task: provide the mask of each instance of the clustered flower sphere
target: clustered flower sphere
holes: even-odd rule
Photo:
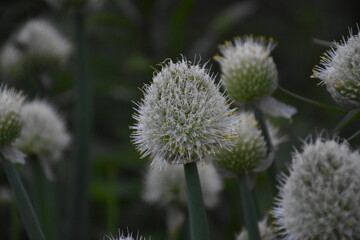
[[[219,90],[219,85],[215,84],[214,79],[205,68],[183,59],[175,63],[170,60],[163,63],[161,71],[154,73],[152,84],[145,86],[144,91],[145,95],[142,101],[138,105],[137,112],[134,117],[137,122],[132,128],[135,130],[132,135],[134,142],[141,153],[143,157],[150,155],[153,160],[153,165],[161,164],[165,161],[172,164],[183,164],[196,161],[205,161],[210,155],[214,155],[216,151],[219,147],[226,147],[232,144],[231,139],[233,138],[229,134],[229,127],[233,118],[233,110],[229,109],[228,101]]]
[[[33,72],[51,68],[63,64],[68,58],[72,50],[72,46],[48,21],[40,19],[34,19],[27,22],[5,45],[1,51],[0,58],[0,65],[3,71],[14,77],[21,77],[25,74],[28,74]]]
[[[24,104],[22,113],[21,114],[24,124],[19,138],[15,141],[15,146],[27,154],[34,154],[38,156],[48,157],[54,161],[58,160],[63,150],[70,143],[70,137],[65,128],[64,122],[53,108],[47,102],[36,100]]]
[[[166,169],[159,171],[156,169],[149,169],[145,178],[143,197],[147,202],[164,207],[172,205],[179,206],[184,206],[187,202],[187,196],[184,170],[181,165],[169,165]],[[212,164],[206,164],[203,166],[199,166],[198,170],[205,206],[209,207],[213,207],[219,202],[219,194],[223,186],[221,178]]]
[[[327,51],[322,58],[320,64],[323,66],[317,66],[314,68],[312,77],[320,79],[325,84],[327,89],[335,101],[341,105],[348,108],[360,108],[360,35],[359,34],[349,36],[347,40],[344,39],[341,43],[334,43],[335,47]]]
[[[258,129],[258,123],[252,113],[245,112],[241,112],[236,115],[236,119],[232,126],[232,133],[235,137],[235,144],[229,149],[219,149],[216,155],[215,159],[216,164],[225,169],[236,174],[241,174],[247,171],[251,171],[261,162],[265,159],[267,155],[267,151],[266,142],[264,138],[260,129]]]
[[[22,105],[24,98],[23,94],[12,89],[10,89],[4,86],[0,86],[0,146],[5,146],[3,145],[11,144],[20,134],[22,126],[22,122],[21,115]]]
[[[260,235],[262,240],[275,240],[277,239],[276,236],[271,228],[267,224],[267,218],[265,218],[265,219],[258,223]],[[248,230],[244,230],[239,234],[237,235],[236,240],[249,240]]]
[[[146,238],[138,235],[135,238],[132,233],[129,233],[125,235],[124,233],[119,231],[118,236],[109,235],[105,235],[103,238],[103,240],[146,240]]]
[[[305,144],[302,151],[294,154],[289,176],[283,178],[283,184],[280,189],[280,196],[277,200],[277,206],[274,210],[274,215],[277,225],[285,240],[294,240],[313,239],[326,240],[349,239],[360,239],[360,210],[359,206],[360,200],[360,155],[358,151],[352,151],[347,143],[334,140],[326,140],[318,138],[315,142]]]
[[[250,102],[267,95],[271,95],[277,87],[278,81],[278,73],[273,59],[270,54],[275,45],[272,39],[267,39],[263,37],[257,37],[247,36],[240,38],[235,38],[233,42],[227,42],[219,47],[222,56],[215,56],[215,60],[219,62],[222,72],[222,80],[227,92],[231,98],[238,102]]]

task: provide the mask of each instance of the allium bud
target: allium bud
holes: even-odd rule
[[[183,166],[179,165],[168,165],[166,169],[160,171],[156,169],[149,169],[145,178],[144,184],[145,183],[143,195],[144,200],[150,203],[156,204],[160,206],[179,205],[186,205],[187,201],[187,194]],[[198,168],[205,206],[210,207],[214,207],[218,202],[219,198],[219,194],[223,186],[222,181],[212,164],[206,164]]]
[[[242,38],[235,38],[233,42],[227,42],[219,47],[222,56],[215,56],[215,60],[219,62],[222,72],[222,80],[227,92],[231,98],[238,102],[250,102],[265,96],[272,94],[277,87],[278,79],[278,73],[273,59],[270,54],[275,45],[272,39],[267,39],[263,37],[257,37],[247,36]]]
[[[25,153],[49,157],[50,159],[54,161],[58,160],[65,147],[67,147],[70,141],[70,137],[65,128],[64,122],[54,109],[47,102],[36,100],[25,104],[24,104],[21,116],[24,122],[20,137],[16,140],[15,145]]]
[[[66,61],[72,50],[72,46],[48,21],[36,19],[29,21],[6,43],[1,52],[0,59],[0,65],[4,72],[16,77],[31,73],[34,71],[42,70],[58,66]]]
[[[7,87],[1,86],[0,89],[0,146],[5,146],[3,145],[11,144],[20,134],[21,129],[22,125],[21,115],[22,103],[24,99],[23,95],[13,89],[8,89]]]
[[[360,210],[359,206],[360,200],[360,155],[358,151],[352,151],[347,143],[334,140],[328,140],[318,139],[314,142],[310,142],[304,146],[302,152],[296,152],[293,156],[292,165],[290,169],[290,173],[288,177],[283,177],[283,183],[280,189],[280,196],[277,200],[277,206],[274,210],[274,215],[279,229],[286,239],[292,240],[315,239],[360,239]]]
[[[144,90],[145,96],[138,106],[137,112],[134,117],[137,123],[131,128],[135,130],[132,135],[134,142],[141,153],[143,157],[150,155],[153,160],[152,165],[162,164],[165,161],[172,164],[183,164],[196,161],[204,161],[209,155],[213,155],[219,147],[226,147],[232,144],[228,129],[232,121],[233,117],[226,98],[219,92],[219,86],[214,84],[214,79],[205,68],[187,61],[184,59],[175,63],[170,60],[163,63],[161,71],[154,73],[152,85],[146,85]]]
[[[325,53],[320,63],[323,66],[316,66],[313,71],[312,78],[319,78],[325,84],[327,89],[335,101],[341,105],[348,108],[360,108],[360,37],[359,33],[356,35],[352,35],[351,32],[349,37],[338,43],[334,42],[335,46]]]
[[[262,240],[275,240],[277,239],[276,236],[273,231],[267,224],[267,218],[265,218],[265,219],[258,223],[260,234]],[[236,238],[236,240],[249,240],[248,232],[247,230],[243,230]]]
[[[241,174],[247,171],[250,171],[257,167],[260,162],[265,159],[267,155],[267,151],[266,142],[262,135],[261,131],[258,127],[258,123],[252,113],[242,112],[237,115],[237,119],[235,121],[232,125],[232,133],[235,137],[235,145],[228,149],[219,149],[218,153],[216,154],[215,161],[219,166],[225,169],[237,174]]]

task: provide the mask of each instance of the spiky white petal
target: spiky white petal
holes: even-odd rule
[[[72,50],[72,46],[69,41],[62,36],[48,21],[40,19],[33,19],[24,24],[16,34],[5,45],[1,51],[0,56],[0,66],[6,73],[14,75],[26,72],[31,71],[35,68],[39,69],[63,64],[68,58]]]
[[[147,202],[161,206],[180,205],[186,205],[187,200],[186,186],[184,172],[184,167],[181,165],[170,165],[168,164],[166,168],[161,171],[150,168],[147,173],[145,178],[144,185],[143,197]],[[207,164],[198,167],[199,174],[205,206],[210,207],[215,207],[219,200],[219,194],[223,186],[222,180],[212,164]]]
[[[322,58],[320,62],[321,66],[316,66],[313,71],[312,78],[319,78],[325,84],[327,89],[335,101],[345,107],[352,108],[356,108],[360,107],[360,34],[353,35],[350,31],[350,36],[339,43],[334,42],[334,47],[327,51]]]
[[[289,176],[282,179],[283,183],[280,189],[280,195],[277,201],[277,206],[274,210],[274,215],[279,229],[287,240],[317,239],[322,240],[355,239],[360,239],[360,210],[359,206],[360,198],[360,155],[358,151],[352,151],[347,143],[334,140],[326,140],[319,138],[314,142],[306,143],[303,148],[302,152],[295,152],[293,158]]]
[[[275,240],[277,239],[276,236],[271,228],[267,224],[267,218],[264,219],[258,223],[260,234],[262,240]],[[248,231],[246,230],[243,231],[237,235],[236,240],[249,240]]]
[[[230,97],[239,102],[249,102],[264,96],[269,95],[277,88],[278,78],[278,73],[273,59],[270,54],[275,45],[274,41],[271,39],[268,40],[263,37],[257,37],[247,36],[242,38],[236,38],[231,42],[227,42],[219,47],[222,56],[216,56],[215,59],[219,62],[222,72],[222,81]]]
[[[24,122],[20,137],[16,140],[15,145],[16,146],[27,154],[34,154],[38,156],[47,157],[52,161],[58,160],[61,156],[62,151],[67,147],[70,142],[70,137],[65,128],[65,125],[62,119],[54,109],[54,108],[44,101],[36,100],[24,104],[21,116]]]
[[[117,236],[109,235],[105,235],[103,238],[103,240],[146,240],[146,238],[138,235],[138,234],[134,237],[132,233],[125,234],[121,231],[119,229]]]
[[[132,128],[134,131],[132,135],[133,140],[143,157],[150,156],[153,160],[153,165],[160,165],[164,162],[175,164],[180,164],[197,161],[205,161],[207,157],[214,154],[218,147],[226,147],[232,144],[228,131],[233,117],[226,98],[219,91],[219,86],[214,84],[214,79],[205,68],[183,59],[175,63],[170,60],[163,63],[161,71],[154,73],[152,85],[146,85],[144,89],[145,95],[144,99],[138,105],[137,112],[134,117],[137,122]]]

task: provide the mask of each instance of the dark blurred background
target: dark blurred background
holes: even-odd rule
[[[90,189],[90,210],[88,232],[90,239],[100,239],[104,233],[117,233],[117,228],[138,232],[153,239],[166,239],[165,213],[163,209],[151,206],[141,200],[143,177],[148,165],[148,159],[141,159],[130,141],[130,126],[134,124],[132,116],[136,102],[144,95],[139,89],[146,83],[150,83],[154,69],[159,69],[158,64],[167,58],[178,59],[183,55],[190,60],[200,56],[202,64],[208,61],[212,72],[219,73],[219,65],[211,59],[218,51],[218,45],[237,36],[248,34],[261,35],[273,38],[279,43],[272,53],[278,68],[281,86],[298,94],[333,106],[337,106],[324,87],[319,85],[319,80],[310,78],[314,66],[319,63],[321,55],[328,47],[313,39],[328,41],[339,40],[349,34],[348,27],[352,28],[356,33],[359,20],[359,11],[355,0],[338,1],[334,0],[301,1],[289,0],[278,1],[190,0],[106,0],[102,7],[86,14],[87,48],[87,61],[89,81],[93,82],[93,123],[91,156],[92,162]],[[301,140],[324,129],[331,131],[341,119],[342,115],[306,103],[277,90],[273,95],[278,99],[298,108],[298,112],[291,121],[280,119],[273,119],[283,132],[288,135],[289,141],[282,145],[278,153],[280,164],[284,171],[294,147],[301,147]],[[53,11],[45,1],[34,0],[28,1],[2,0],[0,4],[0,45],[2,46],[16,30],[28,20],[34,18],[44,18],[50,20],[70,41],[74,39],[73,16],[72,11]],[[234,239],[234,234],[241,230],[240,206],[236,180],[227,180],[220,205],[208,212],[212,239]],[[73,59],[66,67],[51,72],[54,84],[47,97],[65,118],[71,133],[73,128],[73,100],[72,95],[74,64]],[[269,189],[266,175],[260,174],[255,191],[261,217],[272,207],[272,199],[268,197]],[[66,193],[70,183],[67,172],[71,159],[71,148],[58,168],[58,187],[60,203],[66,202]],[[0,239],[10,239],[11,225],[11,213],[9,209],[10,202],[0,200]],[[341,135],[345,137],[351,136],[359,122],[355,122],[344,129]],[[7,182],[2,170],[0,170],[0,186],[6,186]],[[66,216],[62,216],[64,220],[59,221],[59,230],[66,220]],[[355,146],[360,142],[355,138],[351,143]],[[23,230],[19,239],[27,239]],[[2,78],[1,82],[13,83]]]

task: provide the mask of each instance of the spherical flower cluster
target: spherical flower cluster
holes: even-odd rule
[[[113,236],[112,233],[109,237],[109,235],[105,235],[103,238],[103,240],[145,240],[147,239],[143,237],[138,235],[135,237],[134,238],[132,233],[128,233],[126,236],[123,232],[122,233],[119,229],[118,236]]]
[[[305,144],[302,152],[296,152],[293,157],[292,164],[289,177],[283,177],[283,184],[280,189],[280,196],[277,200],[277,206],[274,210],[274,215],[279,229],[287,240],[318,239],[325,240],[338,239],[360,239],[360,210],[359,206],[360,198],[360,155],[358,151],[352,151],[347,143],[334,140],[324,140],[319,138],[314,142]]]
[[[166,161],[172,164],[183,164],[196,161],[204,161],[209,155],[213,155],[219,147],[226,147],[232,144],[231,140],[232,138],[229,134],[229,127],[233,118],[233,110],[230,110],[227,100],[219,91],[219,86],[215,84],[213,78],[204,67],[198,66],[183,59],[175,63],[170,60],[163,63],[161,71],[155,73],[152,84],[144,86],[145,97],[138,105],[137,113],[134,117],[137,122],[132,128],[135,130],[132,135],[134,142],[141,153],[143,157],[150,155],[153,160],[153,165],[161,164]]]
[[[48,21],[37,19],[27,22],[4,46],[0,54],[0,66],[4,72],[15,77],[20,77],[26,74],[47,69],[64,63],[67,59],[72,51],[72,46]]]
[[[22,105],[24,98],[23,94],[12,89],[10,89],[2,85],[0,88],[0,147],[5,145],[10,144],[20,135],[22,124],[21,115]]]
[[[260,129],[258,129],[258,123],[255,119],[253,113],[243,112],[238,114],[234,124],[232,124],[233,129],[232,130],[233,135],[236,136],[235,141],[235,145],[228,149],[219,149],[218,153],[216,154],[215,161],[219,166],[225,169],[237,174],[241,174],[247,171],[250,171],[257,167],[257,166],[262,160],[266,159],[267,153],[267,149],[266,142],[264,138]]]
[[[265,218],[265,219],[258,223],[260,234],[262,240],[275,240],[277,239],[276,236],[273,231],[267,224],[267,218]],[[243,230],[236,238],[236,240],[249,240],[248,232],[247,230]]]
[[[186,185],[183,166],[179,165],[168,165],[166,169],[159,171],[155,169],[149,169],[145,178],[144,184],[145,182],[143,197],[147,202],[158,205],[163,207],[171,205],[179,205],[181,206],[186,205],[187,201]],[[219,202],[219,194],[223,186],[222,181],[212,164],[207,164],[198,168],[205,206],[209,207],[213,207]]]
[[[227,42],[219,48],[223,56],[216,56],[215,60],[219,62],[222,72],[222,80],[227,92],[231,98],[238,102],[250,102],[259,98],[272,94],[277,87],[278,79],[278,73],[273,59],[270,54],[275,45],[272,39],[267,40],[263,37],[256,37],[248,36],[241,38],[235,38],[233,42]]]
[[[21,116],[24,122],[20,137],[16,140],[15,145],[21,150],[26,153],[49,158],[49,160],[54,161],[58,160],[65,147],[67,147],[70,141],[70,137],[65,129],[64,122],[51,106],[47,102],[37,100],[24,104]]]
[[[333,99],[341,105],[348,108],[360,108],[360,36],[358,32],[357,36],[351,34],[346,41],[345,39],[339,43],[334,43],[335,47],[327,51],[322,58],[321,63],[322,66],[316,66],[313,71],[312,78],[319,78],[325,84]]]

